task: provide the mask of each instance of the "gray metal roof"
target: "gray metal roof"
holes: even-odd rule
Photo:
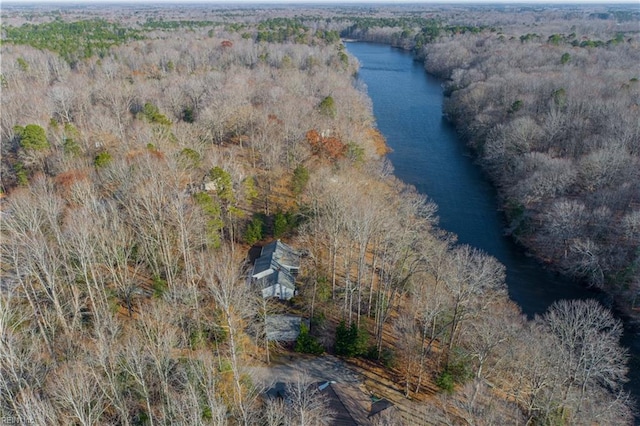
[[[293,274],[298,271],[300,264],[300,254],[292,248],[279,240],[273,242],[264,246],[261,251],[261,256],[255,260],[253,269],[252,276],[263,289],[274,285],[278,285],[289,289],[295,292],[295,278]]]
[[[257,264],[260,258],[267,257],[289,270],[294,269],[298,269],[300,266],[300,254],[290,246],[278,240],[277,240],[262,247],[261,256],[255,263]]]
[[[273,263],[274,263],[272,257],[268,256],[261,256],[255,260],[252,276],[253,274],[254,276],[271,268]]]
[[[258,279],[258,281],[261,285],[261,289],[273,285],[278,284],[288,288],[295,291],[295,278],[287,270],[282,268],[278,269],[277,266],[273,270],[274,272],[262,278]]]

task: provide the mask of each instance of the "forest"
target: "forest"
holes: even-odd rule
[[[381,42],[412,50],[429,71],[445,79],[447,114],[499,189],[514,238],[551,266],[612,294],[620,308],[632,316],[640,289],[640,229],[639,12],[623,8],[559,8],[389,5],[373,7],[167,6],[100,7],[8,6],[2,9],[1,148],[0,418],[14,424],[214,425],[332,425],[332,412],[302,377],[286,402],[267,399],[255,369],[296,358],[338,356],[380,385],[369,392],[393,401],[401,414],[380,424],[633,424],[638,406],[626,390],[629,354],[620,344],[622,322],[596,301],[559,301],[537,318],[527,319],[508,298],[503,265],[438,227],[437,206],[393,175],[367,94],[355,86],[359,63],[345,51],[341,38]],[[249,252],[279,238],[303,253],[297,295],[289,301],[265,299],[248,278],[252,267]],[[267,317],[277,313],[297,314],[310,320],[291,349],[267,339]]]
[[[461,136],[475,151],[479,162],[499,190],[508,220],[508,232],[539,259],[560,272],[612,295],[619,309],[629,316],[637,318],[640,292],[639,212],[640,200],[640,157],[639,85],[638,10],[622,8],[605,11],[574,10],[568,7],[541,11],[523,7],[516,22],[505,11],[492,15],[469,10],[464,22],[475,22],[477,26],[456,24],[425,26],[421,30],[383,23],[356,26],[366,39],[412,49],[424,62],[428,72],[444,79],[447,98],[445,110]],[[508,15],[491,22],[487,16]]]

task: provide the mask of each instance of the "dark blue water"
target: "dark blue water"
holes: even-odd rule
[[[347,44],[347,50],[360,61],[359,81],[365,86],[372,103],[377,125],[393,152],[388,156],[394,167],[396,176],[415,187],[438,205],[441,228],[458,235],[458,241],[481,249],[495,257],[505,265],[509,295],[529,317],[544,313],[553,302],[560,299],[581,299],[600,296],[545,269],[537,262],[528,256],[509,238],[504,235],[505,221],[493,188],[458,137],[451,125],[444,120],[442,115],[443,93],[440,81],[426,73],[422,63],[413,60],[411,54],[386,45],[356,42]],[[640,366],[638,362],[640,342],[628,331],[624,340],[633,355],[630,388],[636,399],[640,399]]]

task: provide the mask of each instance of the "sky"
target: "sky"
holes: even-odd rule
[[[9,4],[32,4],[36,3],[57,4],[85,4],[108,3],[133,4],[178,4],[182,3],[229,4],[283,3],[294,4],[339,4],[358,3],[362,4],[371,3],[395,4],[402,3],[446,4],[459,3],[490,4],[505,4],[515,3],[540,4],[627,4],[636,4],[640,10],[640,0],[373,0],[286,0],[0,0],[0,3]]]

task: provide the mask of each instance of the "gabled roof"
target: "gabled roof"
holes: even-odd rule
[[[329,386],[320,391],[327,396],[328,409],[331,413],[332,418],[331,425],[336,426],[358,426],[358,424],[340,398],[333,387]]]
[[[255,260],[252,276],[254,278],[260,278],[263,276],[270,274],[274,271],[278,269],[279,265],[272,258],[268,256],[261,256]]]
[[[259,283],[261,288],[269,287],[277,284],[295,291],[295,280],[294,276],[285,269],[280,268],[277,264],[274,267],[270,268],[268,273],[258,274],[254,273],[254,278],[257,278],[256,282]]]
[[[346,383],[337,383],[333,381],[314,382],[311,386],[316,387],[318,392],[326,397],[327,411],[331,418],[330,425],[335,426],[371,426],[375,424],[397,424],[396,422],[390,423],[388,421],[396,419],[397,413],[393,410],[395,406],[390,402],[384,399],[373,402],[371,398],[357,385]],[[279,382],[265,394],[270,398],[281,398],[286,400],[288,389],[285,383]],[[380,417],[383,412],[393,417]]]
[[[295,289],[295,278],[293,274],[299,270],[300,264],[300,254],[292,248],[279,240],[273,242],[262,247],[261,256],[255,260],[252,274],[252,278],[264,289],[278,285],[277,291],[274,290],[274,295],[280,293],[279,297],[288,299],[294,295]],[[284,291],[283,288],[291,289],[291,292]],[[265,295],[263,290],[263,297],[270,297]],[[289,296],[283,297],[284,293]]]
[[[298,271],[300,264],[300,255],[292,248],[279,240],[273,242],[262,247],[261,256],[255,260],[252,276],[254,278],[264,278],[271,275],[275,275],[268,280],[272,283],[279,282],[288,287],[294,290],[294,278],[291,273],[292,270]]]
[[[290,246],[278,240],[277,240],[262,247],[261,255],[259,259],[256,260],[256,266],[262,258],[266,258],[270,259],[270,264],[274,261],[288,270],[295,269],[299,269],[300,265],[300,254]]]

